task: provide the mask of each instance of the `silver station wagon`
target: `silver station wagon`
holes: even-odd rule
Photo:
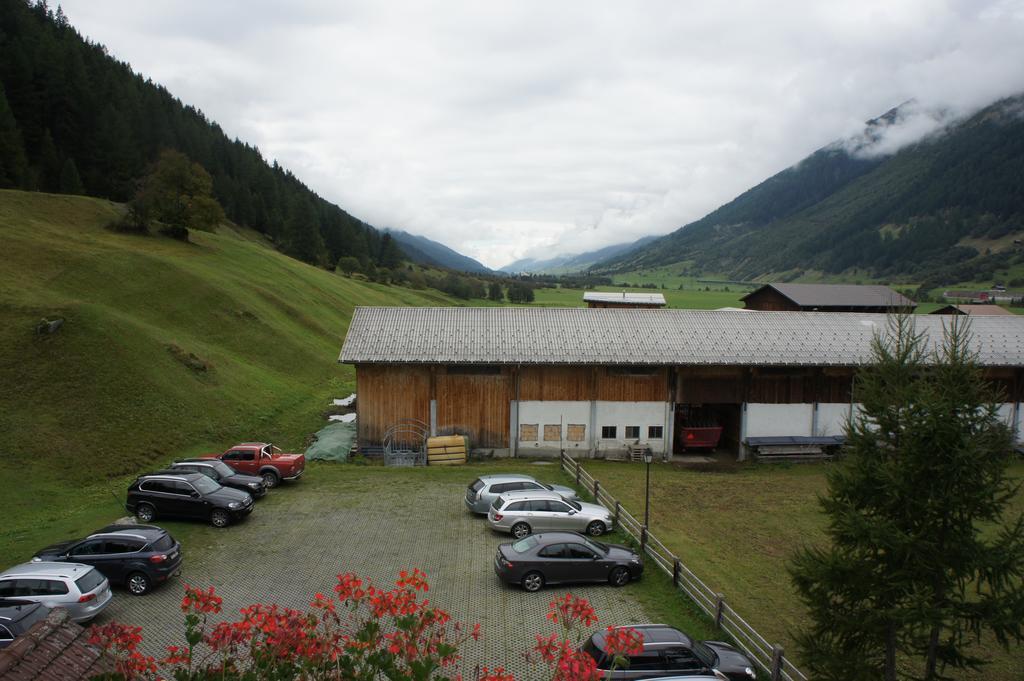
[[[571,488],[559,485],[553,485],[542,483],[529,476],[521,474],[496,474],[480,476],[468,486],[464,500],[467,507],[472,512],[483,515],[488,513],[490,506],[499,495],[510,492],[519,491],[542,491],[555,492],[563,498],[569,500],[576,500],[576,492]]]
[[[564,499],[557,492],[545,491],[519,491],[502,494],[493,502],[488,512],[488,520],[491,527],[496,530],[509,533],[520,539],[532,533],[553,530],[567,530],[587,533],[592,536],[598,536],[613,529],[613,520],[609,511],[599,505]]]
[[[0,598],[15,599],[38,602],[50,607],[62,607],[67,609],[72,620],[76,622],[87,622],[104,610],[110,602],[112,595],[108,580],[94,566],[78,563],[56,562],[37,562],[18,565],[0,573]]]

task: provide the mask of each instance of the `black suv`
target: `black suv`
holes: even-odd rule
[[[643,634],[643,649],[641,653],[630,657],[627,667],[608,672],[613,659],[605,652],[605,629],[594,633],[583,645],[581,650],[593,657],[599,669],[605,670],[605,677],[615,681],[684,676],[720,676],[732,681],[753,681],[756,677],[754,663],[742,653],[727,643],[714,641],[701,642],[678,630],[662,624],[643,624],[630,627]]]
[[[180,473],[172,470],[153,473],[141,476],[134,481],[128,490],[126,509],[137,516],[143,522],[149,522],[157,516],[200,519],[207,520],[216,527],[223,527],[249,514],[253,509],[253,497],[248,493],[222,486],[205,475],[198,473]]]
[[[0,598],[0,650],[10,645],[15,639],[28,631],[34,623],[44,619],[50,613],[50,608],[43,604],[27,600]]]
[[[238,473],[232,468],[219,459],[193,458],[195,459],[185,459],[172,463],[168,469],[178,473],[193,472],[202,474],[224,486],[247,492],[257,499],[262,497],[266,494],[267,490],[262,477]]]
[[[165,581],[179,571],[183,556],[180,544],[164,529],[150,525],[110,525],[94,532],[85,538],[59,542],[37,552],[31,561],[83,563],[94,566],[112,583],[124,585],[131,594],[138,595],[145,594],[155,585]]]

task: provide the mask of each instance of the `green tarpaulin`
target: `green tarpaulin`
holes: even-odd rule
[[[316,433],[316,441],[305,451],[306,460],[325,460],[343,462],[347,461],[348,455],[356,436],[356,423],[333,422]]]

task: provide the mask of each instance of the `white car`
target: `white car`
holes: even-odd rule
[[[566,499],[556,492],[546,491],[521,491],[502,494],[492,504],[488,512],[488,520],[492,529],[512,534],[517,540],[536,532],[559,530],[584,532],[592,536],[599,536],[613,529],[613,520],[609,511],[603,506]]]
[[[110,586],[106,577],[93,566],[79,563],[53,562],[29,562],[11,568],[0,574],[0,598],[24,600],[38,602],[50,607],[62,607],[68,610],[72,620],[80,623],[92,620],[108,606],[112,597]]]

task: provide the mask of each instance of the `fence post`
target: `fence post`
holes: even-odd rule
[[[677,558],[674,558],[673,565],[673,586],[678,587],[681,575],[682,567],[681,561]]]
[[[772,650],[771,671],[771,681],[782,681],[782,663],[784,654],[784,650],[781,646],[775,645]]]
[[[718,629],[722,629],[722,619],[725,602],[723,593],[716,593],[715,612],[715,625]]]
[[[614,522],[617,529],[620,524],[620,515],[621,507],[620,503],[617,499],[615,502],[614,517]]]
[[[577,486],[581,485],[580,484],[581,466],[578,460],[575,463],[575,481]]]
[[[594,481],[593,491],[595,503],[600,503],[599,497],[600,487],[600,483],[596,478]]]
[[[641,528],[641,555],[645,554],[648,533],[648,529],[646,525],[642,525]]]

